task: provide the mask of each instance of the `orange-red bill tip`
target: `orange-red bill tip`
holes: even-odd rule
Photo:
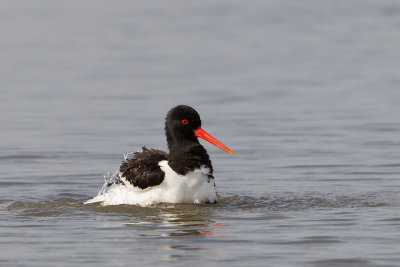
[[[199,128],[194,130],[194,133],[196,137],[199,137],[209,142],[230,154],[234,154],[232,150],[231,150],[221,142],[209,134],[200,127]]]

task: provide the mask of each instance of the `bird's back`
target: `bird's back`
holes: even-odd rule
[[[148,149],[145,147],[143,147],[143,152],[135,152],[133,157],[122,162],[120,169],[121,177],[123,177],[131,184],[136,187],[143,189],[161,184],[163,182],[165,174],[161,169],[159,165],[159,161],[167,160],[167,155],[164,151],[153,149]]]

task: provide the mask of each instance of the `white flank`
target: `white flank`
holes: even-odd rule
[[[216,194],[213,180],[208,181],[209,169],[203,166],[201,168],[188,173],[184,176],[178,174],[169,167],[167,160],[159,161],[159,165],[166,175],[163,181],[160,185],[147,188],[143,190],[132,185],[122,177],[120,179],[125,184],[114,184],[106,190],[100,190],[99,195],[84,203],[97,203],[99,202],[103,205],[115,205],[126,204],[146,206],[152,204],[165,202],[172,203],[201,203],[210,202],[212,203],[216,201]]]

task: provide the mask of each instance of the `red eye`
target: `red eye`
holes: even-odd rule
[[[188,120],[184,119],[180,122],[184,125],[188,124]]]

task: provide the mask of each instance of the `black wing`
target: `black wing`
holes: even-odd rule
[[[161,184],[164,179],[164,173],[159,166],[158,163],[163,160],[167,160],[167,155],[164,151],[152,149],[148,149],[145,147],[143,147],[143,151],[134,153],[134,157],[123,162],[120,167],[121,176],[125,178],[128,181],[134,186],[143,189]]]

